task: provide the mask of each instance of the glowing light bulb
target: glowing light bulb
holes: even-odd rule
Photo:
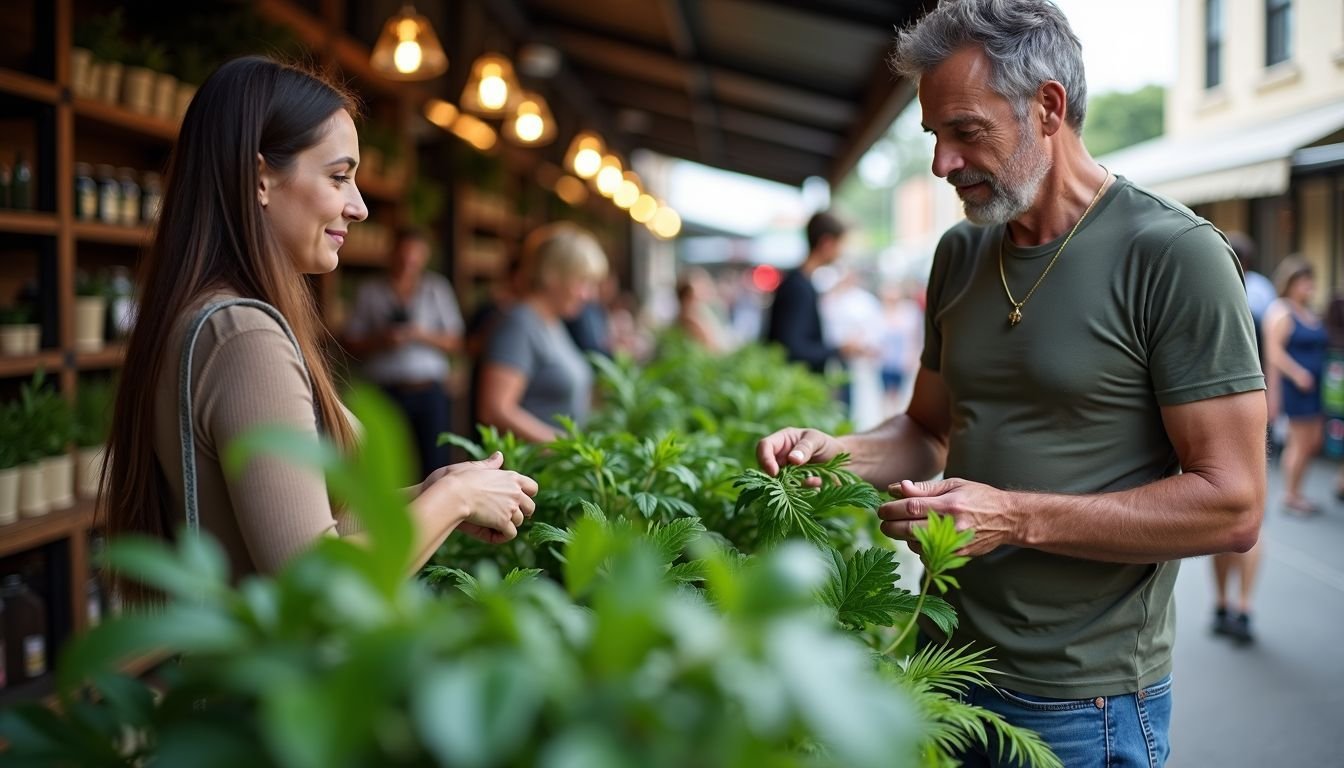
[[[637,201],[641,193],[637,184],[629,179],[622,181],[613,198],[613,202],[621,209],[630,209]]]
[[[422,62],[423,56],[421,47],[415,40],[403,40],[397,44],[392,57],[396,70],[404,74],[412,73],[418,70]]]
[[[502,76],[502,70],[498,64],[486,64],[482,69],[482,76],[478,89],[478,94],[481,105],[486,109],[493,110],[498,110],[504,107],[508,99],[508,86]]]
[[[597,174],[601,166],[602,158],[599,152],[591,148],[584,148],[579,150],[574,159],[574,171],[580,178],[587,179]]]
[[[641,194],[634,204],[630,207],[630,215],[637,223],[646,224],[652,220],[658,209],[658,205],[656,199],[652,196],[648,194]]]
[[[605,164],[598,173],[596,181],[598,191],[604,196],[610,198],[614,196],[623,182],[623,178],[619,166]]]
[[[659,238],[670,239],[676,236],[681,228],[681,220],[679,216],[672,208],[662,207],[656,213],[652,222],[652,230]]]
[[[520,140],[527,142],[532,142],[537,140],[542,136],[544,128],[544,124],[540,116],[533,114],[523,114],[518,116],[515,123],[515,132]]]

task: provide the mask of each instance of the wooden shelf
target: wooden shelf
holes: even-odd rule
[[[147,245],[150,241],[152,236],[152,228],[146,225],[132,226],[117,225],[94,221],[80,221],[73,224],[73,232],[77,240],[85,242],[95,242],[139,247]]]
[[[0,68],[0,93],[5,93],[53,105],[59,103],[61,94],[60,88],[53,82],[10,69]]]
[[[131,133],[167,142],[175,141],[178,134],[178,125],[174,122],[134,112],[117,105],[91,99],[77,98],[72,101],[76,116]]]
[[[42,516],[30,518],[22,518],[17,522],[0,527],[0,557],[32,549],[54,541],[76,535],[82,535],[91,527],[96,509],[92,500],[78,500],[73,507],[59,510],[54,510]]]
[[[46,673],[33,680],[18,684],[10,684],[0,692],[0,709],[6,709],[22,704],[41,702],[49,706],[55,703],[56,695],[55,675],[50,669]],[[55,662],[55,654],[48,654],[48,663],[49,667]]]
[[[96,352],[76,352],[76,367],[81,370],[92,370],[118,367],[123,363],[125,356],[125,346],[121,344],[112,344]]]
[[[53,213],[5,210],[0,212],[0,232],[42,235],[54,235],[58,232],[59,226],[57,216]]]
[[[63,357],[59,351],[49,350],[35,355],[13,356],[0,356],[0,378],[27,377],[39,369],[51,372],[62,367]]]

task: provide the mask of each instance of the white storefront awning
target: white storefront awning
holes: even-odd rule
[[[1229,199],[1245,199],[1278,195],[1288,191],[1294,152],[1344,129],[1344,103],[1337,103],[1211,136],[1194,136],[1177,139],[1161,137],[1100,157],[1099,161],[1108,168],[1154,191],[1190,205]]]

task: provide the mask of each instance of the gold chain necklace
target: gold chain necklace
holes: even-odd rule
[[[1010,236],[1006,224],[1004,235],[1000,242],[999,260],[1000,276],[1006,296],[1013,308],[1007,317],[1011,328],[1022,322],[1022,308],[1041,284],[1060,256],[1067,245],[1102,194],[1110,177],[1109,171],[1107,171],[1102,183],[1091,201],[1073,227],[1045,269],[1028,291],[1021,301],[1015,301],[1007,282],[1004,266],[1004,241]]]

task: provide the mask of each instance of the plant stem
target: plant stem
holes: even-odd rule
[[[906,637],[916,625],[925,599],[932,582],[932,571],[926,571],[923,585],[915,609],[911,618],[894,641],[883,650],[882,655],[886,656],[895,651]]]

